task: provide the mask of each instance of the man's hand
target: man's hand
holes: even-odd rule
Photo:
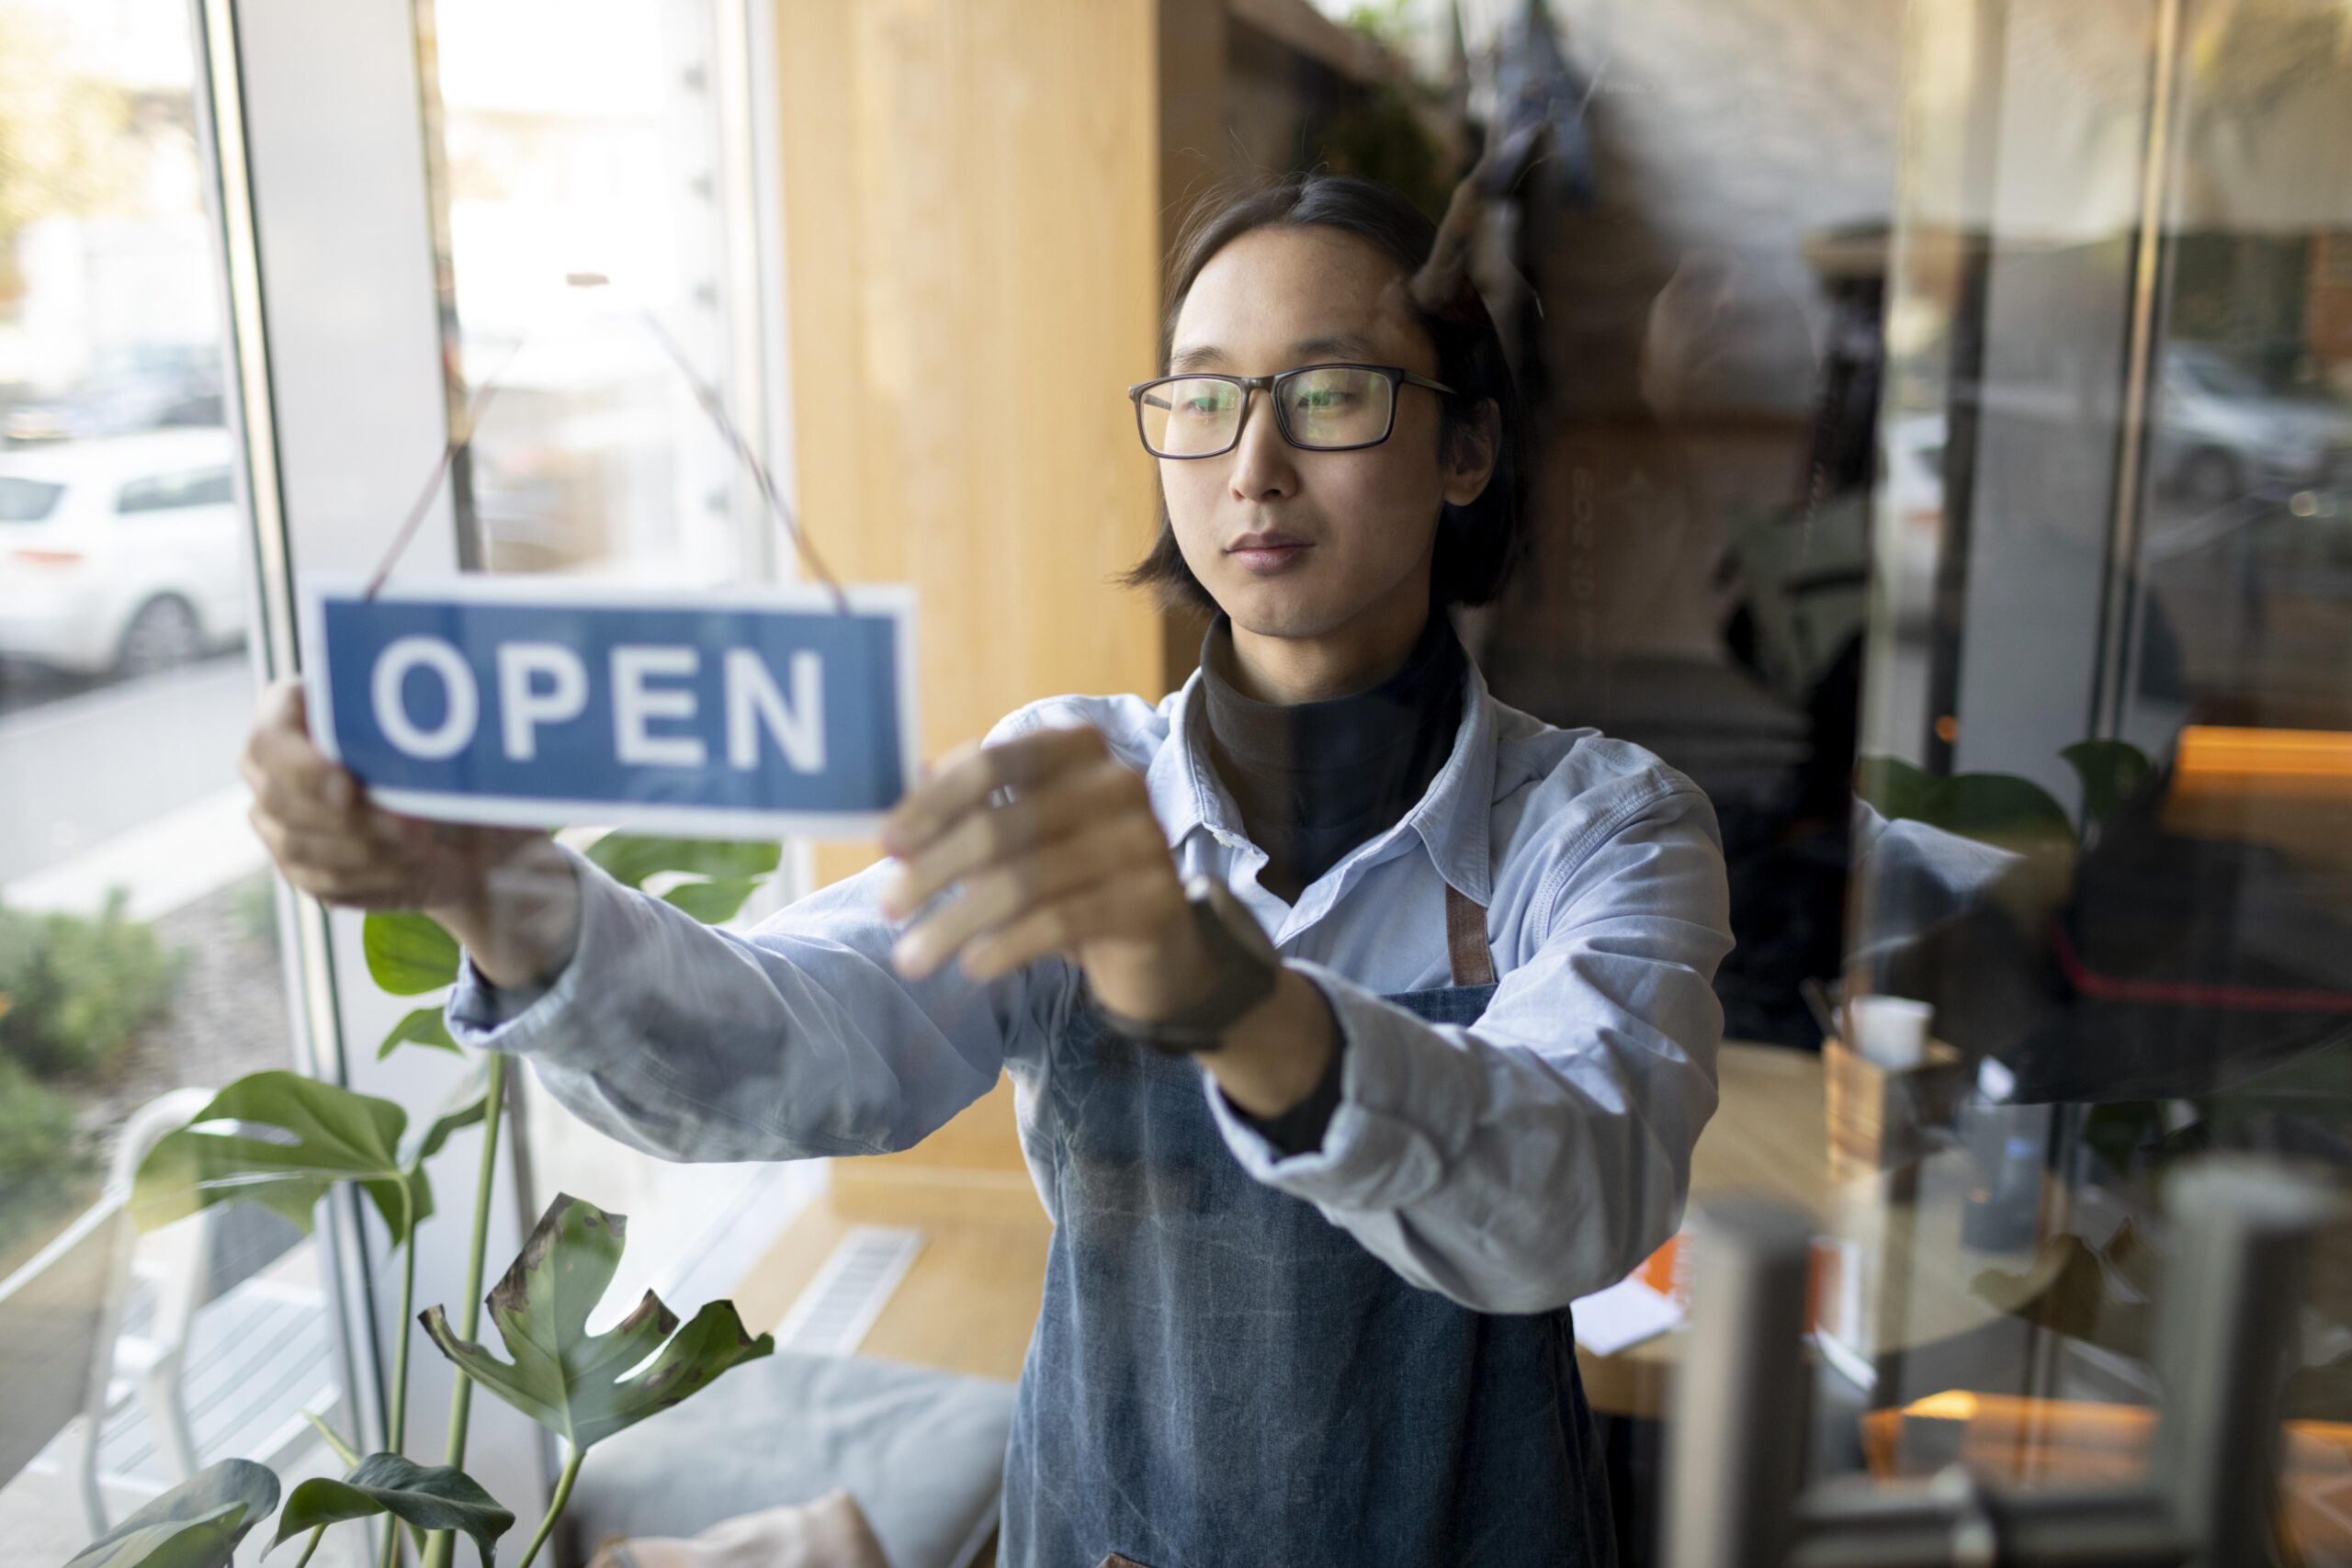
[[[521,985],[558,969],[569,955],[576,927],[577,890],[571,866],[541,832],[435,822],[403,817],[375,807],[353,774],[321,754],[308,734],[303,687],[291,679],[275,683],[266,694],[238,765],[254,797],[248,819],[287,878],[297,889],[331,904],[368,909],[417,909],[429,913],[452,932],[494,985]]]
[[[903,974],[920,979],[956,958],[969,976],[985,981],[1057,953],[1080,964],[1096,997],[1114,1011],[1142,1019],[1167,1018],[1183,1010],[1212,983],[1211,966],[1142,778],[1114,757],[1097,730],[1057,728],[993,747],[968,746],[952,753],[897,807],[885,829],[884,846],[902,865],[882,901],[886,914],[903,919],[951,888],[954,895],[901,937],[892,955]]]
[[[1172,1017],[1200,998],[1214,982],[1213,968],[1141,777],[1113,758],[1099,733],[1088,728],[1044,731],[993,748],[967,747],[949,756],[895,811],[884,832],[885,848],[903,863],[881,902],[890,918],[904,919],[945,891],[956,895],[900,938],[893,955],[903,974],[921,979],[956,957],[974,979],[989,979],[1046,956],[1063,954],[1080,965],[1097,999],[1115,1012],[1147,1021]],[[1306,1098],[1339,1043],[1335,1021],[1321,994],[1302,974],[1285,968],[1273,996],[1240,1018],[1202,1061],[1235,1103],[1257,1115],[1274,1116]]]

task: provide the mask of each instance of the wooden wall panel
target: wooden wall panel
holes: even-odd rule
[[[919,652],[926,756],[974,737],[1023,702],[1063,691],[1157,691],[1161,669],[1159,615],[1149,601],[1110,581],[1139,555],[1152,526],[1155,476],[1135,445],[1124,386],[1149,373],[1156,347],[1160,244],[1155,6],[1128,0],[778,0],[784,192],[797,467],[807,526],[829,564],[846,580],[912,581],[920,596]],[[842,846],[820,855],[820,874],[837,875],[870,860],[872,851]]]

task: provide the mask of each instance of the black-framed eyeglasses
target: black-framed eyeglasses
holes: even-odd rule
[[[1306,366],[1262,378],[1192,374],[1160,378],[1128,388],[1143,445],[1154,457],[1187,460],[1222,456],[1237,447],[1254,389],[1267,390],[1282,436],[1294,446],[1315,451],[1346,451],[1381,445],[1393,433],[1398,386],[1409,384],[1451,396],[1454,390],[1437,381],[1395,367],[1339,363]]]

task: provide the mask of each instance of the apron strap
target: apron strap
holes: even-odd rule
[[[1486,909],[1447,882],[1444,888],[1448,948],[1453,983],[1456,987],[1493,985],[1497,978],[1486,922]]]

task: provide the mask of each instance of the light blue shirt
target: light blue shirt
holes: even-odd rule
[[[1559,730],[1495,701],[1474,667],[1453,749],[1424,795],[1401,821],[1348,853],[1290,904],[1257,885],[1266,853],[1249,840],[1202,745],[1197,677],[1155,706],[1136,697],[1058,697],[1029,705],[997,727],[992,740],[1054,725],[1091,724],[1143,775],[1182,873],[1223,878],[1295,965],[1328,995],[1345,1041],[1341,1100],[1318,1149],[1286,1158],[1234,1112],[1204,1068],[1201,1086],[1231,1155],[1256,1179],[1307,1201],[1407,1280],[1479,1311],[1521,1313],[1555,1308],[1626,1275],[1680,1223],[1693,1144],[1716,1104],[1715,1060],[1723,1019],[1711,979],[1731,944],[1724,861],[1713,810],[1699,788],[1641,749],[1584,730]],[[1058,959],[980,985],[952,965],[919,983],[898,976],[888,956],[900,928],[879,912],[880,865],[812,895],[746,931],[718,931],[574,858],[582,894],[577,949],[549,990],[510,1019],[468,962],[447,1013],[460,1043],[526,1056],[555,1099],[610,1136],[670,1160],[740,1160],[877,1154],[911,1146],[1011,1072],[1023,1129],[1033,1125],[1037,1075],[1080,989],[1076,967]],[[1450,984],[1443,885],[1484,907],[1500,987],[1474,1027],[1431,1025],[1379,997]]]

